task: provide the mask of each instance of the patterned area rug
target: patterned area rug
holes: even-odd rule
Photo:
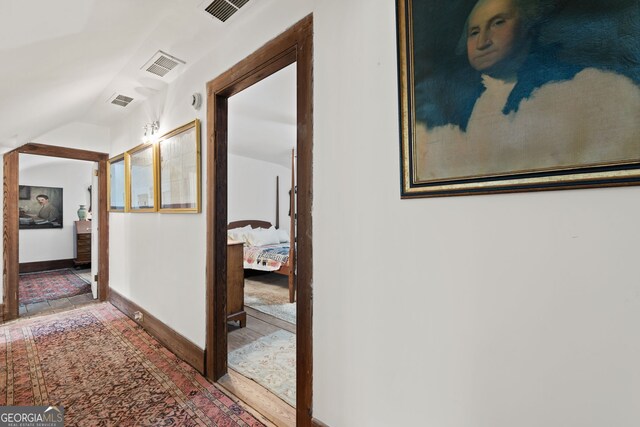
[[[296,336],[288,331],[280,330],[255,341],[228,354],[228,365],[246,377],[252,379],[266,388],[291,405],[295,407],[296,403]]]
[[[55,300],[83,294],[91,292],[91,285],[77,275],[70,269],[57,270],[42,272],[21,274],[19,281],[19,303],[22,305],[30,304],[50,300]]]
[[[245,278],[244,300],[244,304],[257,310],[296,325],[296,303],[289,303],[288,278],[282,275],[271,273],[269,274],[261,275]]]
[[[49,405],[62,405],[65,410],[65,426],[263,426],[260,422],[207,381],[192,368],[168,351],[132,321],[108,303],[104,303],[37,318],[24,319],[0,326],[0,406]]]

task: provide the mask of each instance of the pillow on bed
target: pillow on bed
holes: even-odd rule
[[[279,243],[285,243],[290,241],[289,234],[290,233],[286,230],[281,228],[281,229],[276,230],[277,236],[278,234]]]
[[[246,234],[247,242],[250,246],[263,246],[272,244],[276,244],[280,243],[277,231],[274,227],[267,229],[259,228],[257,229],[253,229]]]
[[[235,241],[246,242],[247,242],[247,233],[251,231],[252,230],[250,225],[248,225],[240,228],[236,228],[228,230],[227,235],[228,233],[228,238]]]

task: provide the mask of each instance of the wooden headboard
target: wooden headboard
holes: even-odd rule
[[[236,221],[228,223],[228,229],[240,228],[249,225],[253,228],[269,228],[273,225],[268,221],[256,220],[242,220],[240,221]]]

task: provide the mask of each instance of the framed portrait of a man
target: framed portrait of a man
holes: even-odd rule
[[[19,229],[36,229],[59,228],[63,228],[63,188],[19,185]]]
[[[397,0],[401,142],[401,191],[404,198],[589,187],[608,185],[629,185],[640,182],[640,0],[464,0],[453,2],[430,0]]]

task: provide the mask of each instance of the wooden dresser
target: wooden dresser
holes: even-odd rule
[[[246,326],[246,313],[244,310],[244,280],[243,257],[243,242],[228,241],[227,250],[227,321],[239,321],[241,327]]]
[[[73,260],[76,266],[91,264],[91,221],[74,221],[74,238],[76,249],[76,258]]]

